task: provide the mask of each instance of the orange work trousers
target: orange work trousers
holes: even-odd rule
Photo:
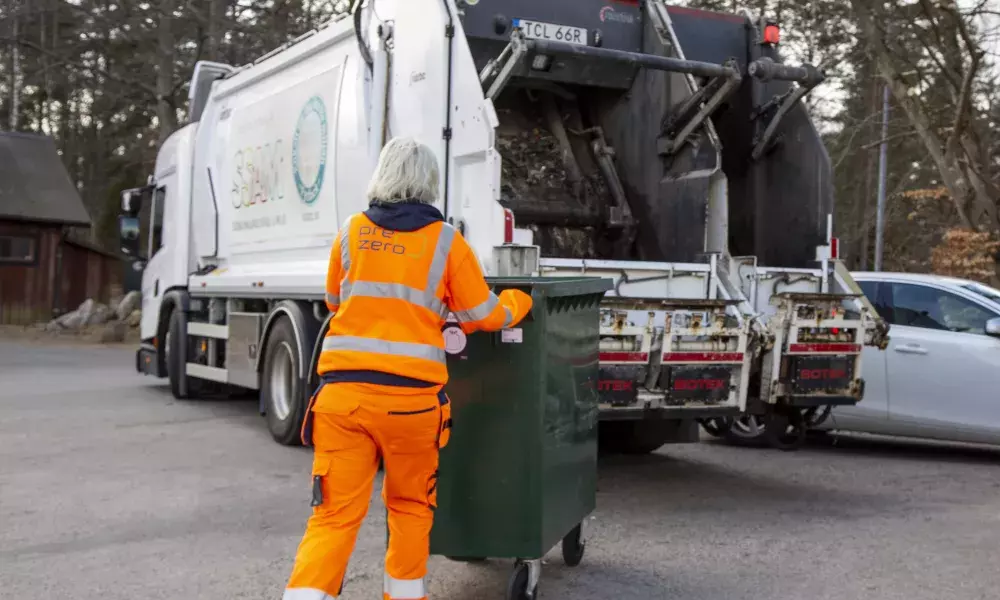
[[[403,392],[367,384],[338,383],[325,385],[320,392],[313,410],[312,440],[315,448],[313,467],[313,512],[298,550],[293,570],[283,600],[319,600],[338,596],[342,589],[347,565],[355,544],[357,533],[367,512],[380,457],[384,465],[383,499],[388,511],[388,547],[385,559],[384,598],[394,600],[426,600],[425,580],[437,486],[438,452],[448,439],[440,434],[451,409],[426,390]]]

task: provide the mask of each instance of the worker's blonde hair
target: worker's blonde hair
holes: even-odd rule
[[[368,188],[367,195],[369,202],[393,203],[411,201],[433,204],[437,200],[440,177],[437,159],[431,148],[411,138],[393,138],[382,149],[376,169]]]

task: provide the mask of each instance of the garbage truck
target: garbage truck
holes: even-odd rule
[[[656,1],[371,0],[241,68],[207,61],[196,64],[189,88],[188,123],[164,141],[147,184],[122,193],[121,250],[143,261],[141,345],[136,354],[136,370],[168,380],[174,396],[191,399],[218,390],[256,390],[271,434],[281,444],[295,444],[308,397],[317,384],[316,364],[330,314],[324,302],[326,269],[332,241],[343,219],[366,208],[365,189],[385,141],[394,136],[414,136],[437,152],[443,174],[437,207],[472,246],[488,276],[606,277],[615,281],[601,308],[600,350],[601,444],[615,451],[647,453],[666,443],[696,441],[699,425],[751,412],[775,419],[783,435],[817,407],[860,402],[864,392],[859,360],[862,344],[884,345],[885,327],[838,259],[830,221],[833,203],[829,159],[800,99],[824,79],[815,67],[785,65],[779,58],[780,31],[775,23],[750,17],[693,10]],[[464,343],[450,339],[445,351],[461,353]],[[517,344],[516,330],[502,337]]]

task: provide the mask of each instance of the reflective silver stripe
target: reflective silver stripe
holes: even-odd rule
[[[502,328],[507,328],[512,324],[513,320],[513,315],[511,311],[508,307],[504,306],[505,315],[506,315],[505,321]]]
[[[344,302],[349,298],[349,290],[345,290],[345,287],[348,283],[348,276],[351,264],[350,255],[350,232],[353,215],[345,221],[340,233],[341,267],[343,275],[341,282],[341,291],[340,296]]]
[[[451,249],[455,234],[455,229],[450,225],[446,223],[442,223],[442,227],[438,238],[433,257],[428,274],[427,284],[425,288],[429,295],[435,296],[438,287],[444,275],[447,265],[447,259]]]
[[[425,598],[427,595],[423,578],[408,580],[395,579],[386,574],[384,577],[384,592],[388,595],[391,600],[417,600]]]
[[[328,594],[322,590],[314,588],[288,588],[284,591],[283,600],[334,600],[334,596]]]
[[[466,322],[474,322],[484,320],[492,313],[499,303],[498,297],[494,294],[491,291],[486,301],[471,309],[463,311],[459,311],[454,314],[459,321]]]
[[[339,296],[333,295],[335,294],[326,293],[325,298],[327,303],[331,305],[340,305],[340,300]]]
[[[443,302],[427,291],[410,287],[403,284],[362,281],[357,281],[352,283],[348,282],[342,288],[342,293],[352,297],[387,298],[398,299],[427,308],[440,314],[444,307]]]
[[[323,351],[340,350],[368,352],[396,356],[416,358],[445,363],[445,353],[443,349],[430,345],[405,342],[395,342],[355,336],[331,336],[325,338],[322,347]]]

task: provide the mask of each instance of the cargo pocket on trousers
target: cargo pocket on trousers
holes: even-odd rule
[[[326,384],[322,383],[311,397],[307,405],[303,420],[302,426],[300,432],[300,439],[304,447],[313,447],[313,437],[314,415],[313,410],[320,393]]]
[[[450,440],[452,426],[451,405],[450,399],[445,392],[441,391],[438,395],[440,410],[440,418],[438,436],[438,441],[437,445],[439,449],[445,448]]]
[[[324,502],[324,488],[329,472],[331,464],[331,457],[324,454],[316,454],[314,457],[312,472],[312,493],[311,506],[315,508],[321,506]]]

